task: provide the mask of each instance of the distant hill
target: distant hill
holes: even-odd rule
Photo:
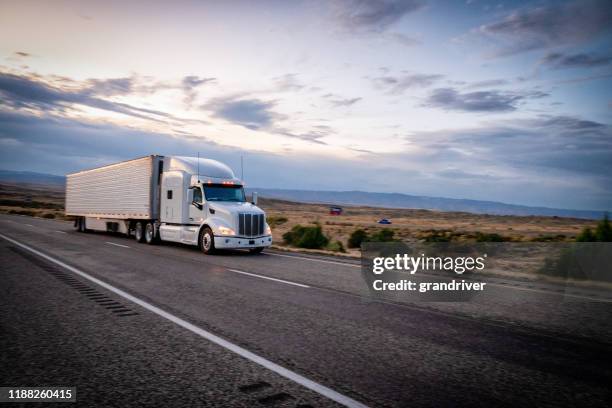
[[[463,212],[498,215],[516,215],[525,216],[532,215],[569,217],[589,219],[600,219],[603,215],[602,211],[575,210],[525,206],[502,203],[498,202],[409,195],[400,193],[378,193],[358,191],[332,191],[292,190],[261,188],[248,188],[247,193],[256,191],[263,197],[310,203],[319,203],[343,205],[361,205],[377,207],[392,208],[427,209],[431,210]],[[43,173],[23,171],[16,171],[0,170],[0,182],[36,184],[60,186],[65,185],[65,177]]]
[[[442,211],[465,212],[498,215],[514,215],[527,216],[531,215],[568,217],[590,219],[600,219],[603,215],[602,211],[575,210],[524,206],[488,201],[421,196],[417,196],[399,193],[377,193],[358,191],[327,191],[291,190],[260,188],[249,188],[248,193],[256,190],[261,197],[271,198],[310,203],[319,203],[347,205],[361,205],[377,207],[423,209]]]
[[[1,170],[0,168],[0,181],[6,182],[49,185],[60,186],[65,184],[65,177],[43,173],[39,173],[26,171],[17,171]]]

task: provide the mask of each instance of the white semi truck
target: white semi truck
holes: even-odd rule
[[[253,202],[247,202],[242,181],[236,178],[232,170],[224,164],[214,160],[190,157],[153,155],[66,175],[66,215],[75,217],[75,228],[82,232],[92,230],[123,233],[133,237],[139,242],[153,244],[159,241],[170,241],[199,246],[204,253],[209,254],[217,249],[242,248],[258,253],[272,244],[272,235],[263,211],[256,206],[257,196],[253,193]]]

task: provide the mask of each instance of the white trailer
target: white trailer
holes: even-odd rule
[[[75,228],[83,232],[92,230],[123,233],[134,237],[137,241],[153,244],[161,240],[197,245],[207,254],[221,248],[246,248],[254,252],[259,252],[272,244],[271,230],[265,220],[265,213],[256,206],[256,194],[253,203],[247,202],[241,180],[237,179],[229,167],[215,160],[189,157],[153,155],[66,175],[66,215],[75,216]]]

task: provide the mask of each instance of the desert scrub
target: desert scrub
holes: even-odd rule
[[[380,230],[373,234],[368,237],[367,240],[369,242],[392,242],[397,240],[395,238],[394,240],[395,231],[391,229],[386,228]]]
[[[594,231],[587,227],[576,237],[576,242],[612,242],[612,227],[610,224],[608,213],[605,213],[603,219],[599,221]]]
[[[349,248],[360,248],[362,243],[363,242],[367,240],[368,236],[367,232],[365,230],[361,229],[356,229],[358,230],[353,231],[350,236],[348,240],[347,245]]]
[[[509,238],[508,238],[496,233],[488,233],[476,232],[476,234],[475,238],[476,242],[504,242],[509,241]]]
[[[266,220],[270,227],[275,227],[279,225],[281,225],[287,222],[288,220],[286,217],[282,216],[268,216]]]
[[[285,244],[291,245],[296,247],[312,249],[321,249],[325,247],[329,244],[329,239],[323,233],[321,226],[317,224],[313,226],[304,226],[297,224],[291,230],[283,234],[283,240]]]
[[[346,251],[341,241],[336,240],[336,241],[331,242],[327,245],[326,249],[330,251],[337,252],[345,253]]]

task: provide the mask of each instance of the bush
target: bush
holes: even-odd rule
[[[354,231],[353,231],[350,236],[348,240],[347,244],[349,248],[360,248],[362,243],[363,242],[368,240],[368,235],[366,231],[362,229],[358,229]]]
[[[326,247],[330,241],[323,233],[320,225],[308,226],[296,225],[289,231],[283,235],[283,239],[286,244],[292,245],[298,247],[312,249],[320,249]]]
[[[590,227],[587,227],[583,229],[583,230],[576,238],[577,243],[578,242],[595,242],[596,240],[595,234],[593,232]]]
[[[423,235],[423,238],[424,242],[450,242],[452,239],[452,234],[450,231],[436,230],[431,230],[426,232],[427,233]]]
[[[508,239],[496,233],[487,233],[477,232],[476,235],[476,242],[503,242],[508,240]]]
[[[286,217],[282,216],[268,216],[266,220],[270,227],[274,227],[285,223],[289,220]]]
[[[599,221],[594,232],[588,227],[587,227],[576,237],[576,241],[581,242],[612,242],[612,227],[610,224],[608,213],[605,213],[603,219]]]
[[[371,242],[391,242],[395,241],[394,237],[395,231],[390,229],[385,228],[377,232],[371,236],[369,237],[368,241]]]
[[[346,251],[341,241],[333,241],[328,244],[326,249],[336,252],[342,252],[342,253],[346,252]]]

